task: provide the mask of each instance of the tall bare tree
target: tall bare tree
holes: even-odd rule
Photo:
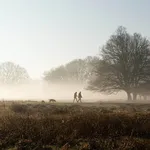
[[[95,68],[95,73],[94,75],[89,82],[89,86],[86,88],[89,90],[112,93],[115,92],[122,91],[122,90],[126,92],[128,97],[128,100],[132,100],[131,93],[133,93],[133,99],[136,99],[136,95],[137,95],[136,89],[140,87],[141,84],[150,80],[150,71],[149,66],[150,62],[149,53],[150,52],[149,41],[144,37],[137,33],[135,33],[132,35],[129,34],[124,27],[120,26],[117,30],[115,34],[113,34],[103,47],[101,51],[101,56],[102,58],[99,64]]]
[[[25,68],[22,67],[18,65],[13,63],[14,62],[5,62],[1,64],[0,67],[0,82],[4,84],[18,84],[23,82],[29,79],[29,76]]]

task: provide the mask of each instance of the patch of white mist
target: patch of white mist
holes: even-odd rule
[[[25,84],[25,83],[21,85],[0,85],[0,97],[1,99],[10,100],[47,100],[52,98],[58,100],[56,101],[65,102],[72,102],[73,100],[74,91],[75,92],[82,92],[83,100],[83,102],[92,102],[101,101],[120,100],[125,100],[126,98],[126,94],[123,92],[117,93],[119,94],[106,95],[85,90],[83,84],[78,84],[74,83],[70,84],[63,84],[59,83],[55,84],[48,84],[48,83],[41,80],[33,80],[29,82]]]

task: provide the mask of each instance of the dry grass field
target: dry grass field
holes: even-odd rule
[[[141,149],[146,150],[150,149],[150,104],[138,103],[137,104],[133,103],[84,103],[82,104],[64,103],[32,102],[32,101],[9,101],[5,102],[0,102],[0,149],[3,150],[112,150],[137,150]]]

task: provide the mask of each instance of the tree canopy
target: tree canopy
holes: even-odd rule
[[[99,65],[93,66],[95,68],[94,72],[94,76],[90,79],[89,84],[87,88],[89,90],[101,92],[110,93],[110,94],[115,92],[122,91],[122,90],[126,92],[128,97],[128,100],[131,100],[131,92],[133,95],[133,99],[136,99],[137,91],[143,83],[147,83],[150,79],[150,68],[149,70],[150,62],[150,56],[149,58],[150,50],[150,44],[147,38],[141,36],[143,35],[136,33],[132,35],[128,33],[124,27],[120,26],[116,31],[110,38],[106,43],[101,50],[101,55],[100,53],[101,59]]]
[[[28,78],[29,80],[29,76],[25,68],[22,67],[18,65],[13,63],[14,62],[5,62],[1,64],[0,65],[0,82],[3,84],[18,84],[23,82],[27,80]]]
[[[92,72],[92,63],[96,62],[98,59],[98,57],[94,56],[89,56],[84,59],[76,59],[68,63],[63,66],[60,66],[44,73],[44,80],[48,81],[49,82],[63,82],[67,83],[71,82],[72,83],[74,82],[79,83],[83,83],[88,79]]]

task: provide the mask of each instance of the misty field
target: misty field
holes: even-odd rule
[[[5,150],[63,150],[109,150],[114,149],[118,150],[123,149],[123,150],[142,149],[150,149],[150,104],[112,103],[87,103],[79,104],[63,103],[59,103],[25,102],[0,102],[0,143],[0,149]]]

